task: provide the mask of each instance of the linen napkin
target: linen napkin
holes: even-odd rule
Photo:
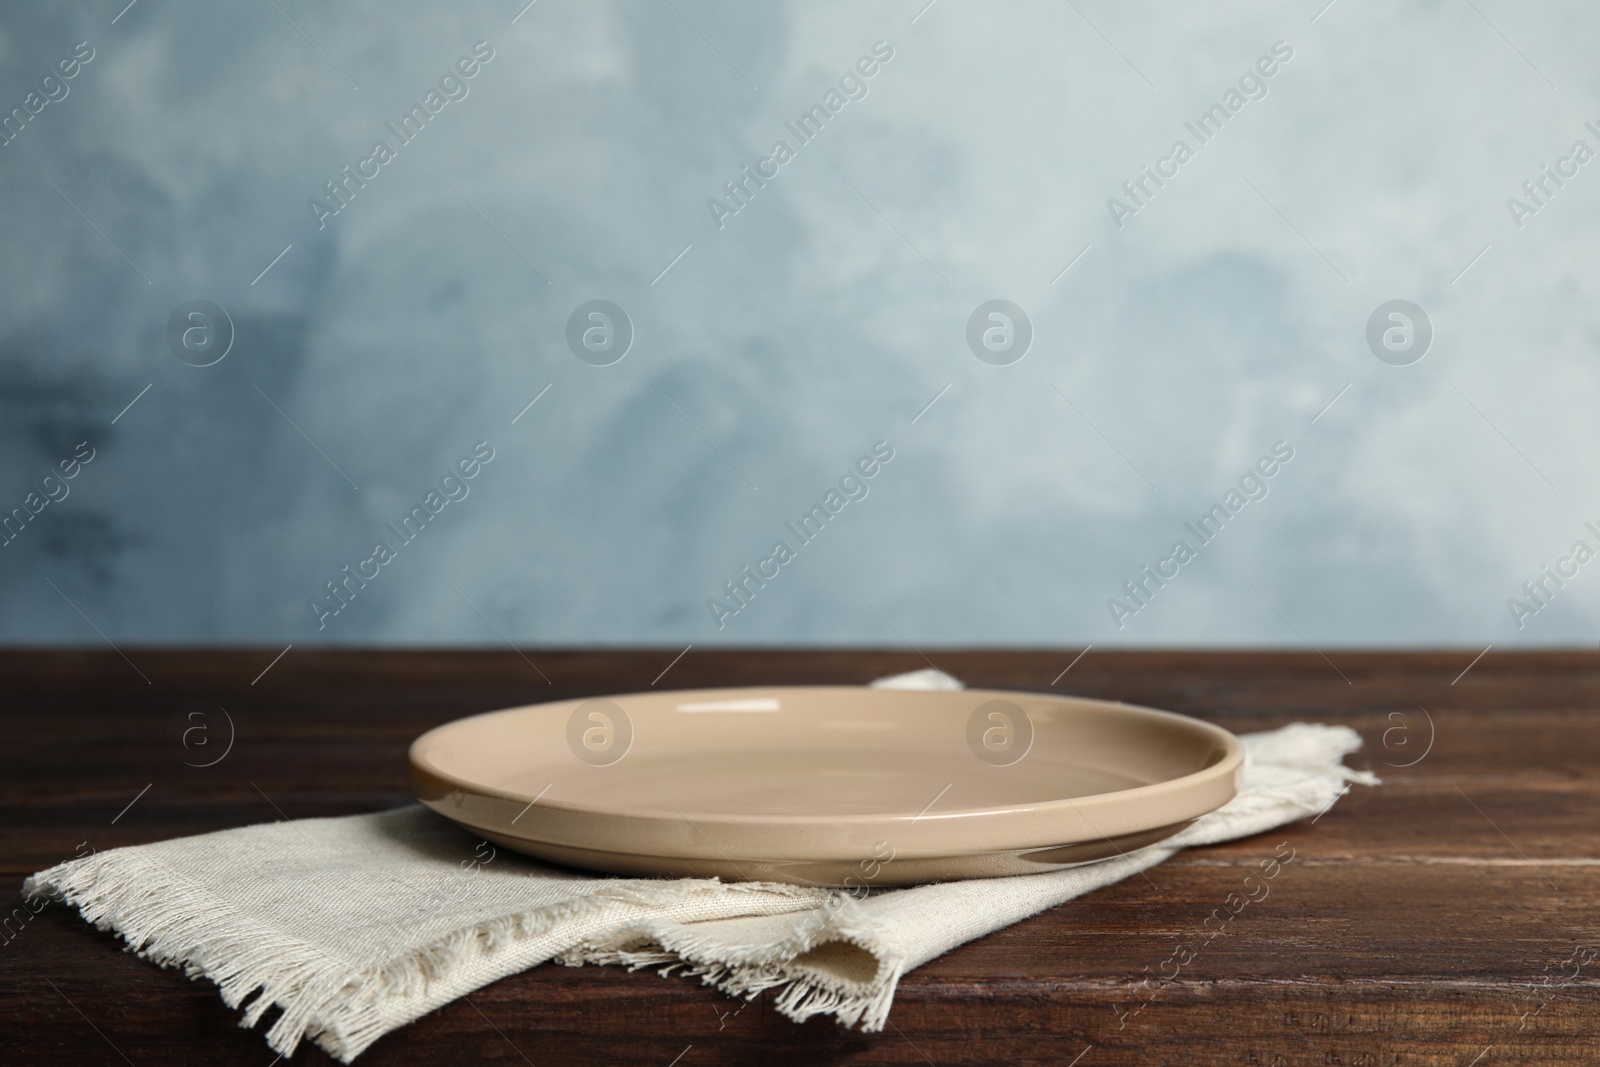
[[[1324,811],[1355,782],[1377,784],[1376,777],[1341,765],[1362,742],[1349,727],[1301,724],[1242,737],[1247,758],[1240,795],[1171,839],[1110,860],[1048,873],[872,891],[860,900],[840,891],[778,884],[591,876],[544,864],[480,842],[420,805],[366,815],[263,824],[94,854],[39,872],[24,883],[24,893],[66,901],[102,929],[114,930],[140,957],[216,982],[226,1005],[243,1009],[241,1026],[252,1027],[273,1007],[282,1011],[266,1035],[269,1047],[287,1057],[306,1038],[347,1064],[384,1034],[490,982],[545,962],[611,964],[684,972],[739,998],[777,989],[776,1009],[798,1022],[820,1013],[871,1032],[884,1028],[900,976],[956,946],[1160,863],[1181,849],[1251,835]],[[874,683],[895,688],[955,689],[961,684],[939,672],[925,671]]]

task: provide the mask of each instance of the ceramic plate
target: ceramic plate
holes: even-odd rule
[[[522,853],[581,868],[637,876],[696,876],[818,885],[878,886],[1037,872],[1104,858],[1161,840],[1234,797],[1244,756],[1236,738],[1218,727],[1171,713],[1117,703],[1010,691],[915,692],[851,687],[771,687],[642,693],[532,705],[477,715],[436,728],[415,741],[409,753],[413,783],[421,802],[476,834]]]

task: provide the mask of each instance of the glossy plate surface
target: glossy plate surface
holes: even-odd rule
[[[421,802],[478,835],[525,854],[581,868],[637,876],[691,876],[822,885],[877,886],[1036,872],[1111,856],[1164,838],[1234,797],[1244,757],[1236,739],[1225,730],[1187,717],[1118,703],[1009,691],[916,692],[852,687],[768,687],[643,693],[525,706],[478,715],[435,728],[414,741],[410,754],[413,785]]]

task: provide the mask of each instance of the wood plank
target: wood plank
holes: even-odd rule
[[[786,1063],[847,1052],[851,1063],[913,1063],[912,1045],[940,1064],[994,1062],[992,1041],[1004,1039],[1008,1062],[1060,1062],[1062,1046],[1094,1044],[1098,1063],[1136,1062],[1154,1048],[1187,1055],[1185,1062],[1247,1062],[1240,1050],[1284,1056],[1287,1063],[1332,1062],[1318,1055],[1339,1054],[1342,1062],[1463,1064],[1489,1045],[1507,1062],[1582,1062],[1553,1055],[1557,1041],[1568,1055],[1597,1049],[1592,1019],[1600,1003],[1600,981],[1588,971],[1571,980],[1560,966],[1579,945],[1600,943],[1592,908],[1587,939],[1573,936],[1564,900],[1522,872],[1424,871],[1396,867],[1373,882],[1360,870],[1290,864],[1282,870],[1271,896],[1247,908],[1210,942],[1201,921],[1240,882],[1242,869],[1161,868],[1155,888],[1135,879],[963,947],[906,978],[885,1035],[850,1034],[823,1020],[798,1027],[757,1006],[740,1006],[688,980],[623,975],[605,968],[540,968],[473,995],[476,1006],[534,1061],[566,1062],[602,1052],[606,1039],[637,1035],[637,1062],[665,1062],[686,1044],[696,1045],[695,1063],[743,1063],[765,1050]],[[197,1055],[225,1036],[214,1016],[227,1014],[208,989],[120,954],[106,935],[89,935],[60,910],[47,913],[12,946],[35,952],[32,972],[46,972],[136,1062],[191,1045]],[[482,1018],[468,1005],[455,1005],[378,1044],[369,1063],[428,1062],[474,1043],[494,1056]],[[0,992],[38,1030],[65,1028],[76,1019],[53,990],[23,978],[9,956]],[[1182,944],[1198,950],[1186,967],[1162,966]],[[1139,988],[1141,977],[1175,970],[1178,980]],[[1596,893],[1600,871],[1567,888]],[[26,944],[35,934],[51,935],[52,945]],[[1448,913],[1455,921],[1441,931],[1436,917]],[[240,1055],[259,1049],[245,1034]]]
[[[1600,1062],[1600,961],[1570,972],[1574,950],[1600,948],[1600,781],[1600,657],[1590,653],[1488,653],[1454,684],[1476,652],[1388,653],[1329,651],[1337,670],[1315,654],[1235,652],[1104,653],[1092,650],[1055,688],[1194,713],[1242,733],[1300,719],[1351,723],[1368,741],[1352,764],[1377,769],[1386,785],[1356,789],[1325,816],[1266,836],[1185,854],[1155,870],[962,947],[906,977],[886,1034],[853,1034],[824,1019],[796,1027],[760,1001],[745,1007],[691,981],[599,968],[546,967],[500,982],[381,1041],[362,1061],[375,1066],[469,1058],[540,1062],[745,1063],[1066,1063],[1091,1045],[1081,1065],[1146,1062],[1423,1064]],[[0,873],[13,878],[72,855],[81,841],[103,848],[273,819],[380,809],[407,801],[404,751],[418,731],[466,713],[533,700],[645,688],[680,650],[546,651],[532,656],[553,681],[545,685],[518,656],[494,653],[293,651],[252,687],[278,649],[205,652],[127,650],[155,684],[147,686],[114,652],[0,652],[8,743],[0,759]],[[267,1063],[259,1036],[239,1031],[211,987],[140,963],[65,909],[49,908],[0,943],[0,1046],[8,1063],[123,1063],[86,1017],[135,1062]],[[852,682],[927,665],[914,654],[871,651],[691,651],[661,686]],[[1047,690],[1077,650],[928,650],[936,663],[974,684]],[[215,768],[187,768],[168,728],[173,710],[192,698],[220,702],[236,717],[237,747]],[[1214,940],[1205,922],[1280,839],[1298,850],[1262,901],[1248,905]],[[1140,987],[1147,975],[1174,968],[1179,945],[1196,953],[1170,982]],[[1419,704],[1432,716],[1432,749],[1411,767],[1428,735]],[[296,1063],[332,1062],[310,1049]],[[118,815],[147,782],[151,791]]]

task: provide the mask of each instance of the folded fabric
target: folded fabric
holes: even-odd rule
[[[99,853],[50,868],[26,880],[24,892],[66,901],[102,929],[115,930],[139,956],[216,982],[227,1005],[244,1010],[241,1026],[254,1026],[270,1008],[282,1009],[266,1036],[271,1049],[288,1056],[305,1037],[347,1064],[384,1034],[488,983],[545,962],[616,964],[685,972],[734,996],[750,997],[775,988],[777,1009],[797,1022],[822,1013],[869,1031],[883,1029],[901,975],[960,944],[1158,864],[1181,849],[1255,834],[1328,809],[1352,781],[1376,785],[1374,776],[1345,768],[1340,761],[1362,743],[1349,727],[1298,724],[1241,738],[1248,753],[1241,792],[1234,800],[1164,842],[1102,862],[1049,873],[876,891],[859,900],[837,891],[779,884],[589,876],[493,848],[418,805],[375,814],[271,823]],[[921,678],[896,682],[903,687],[946,688],[945,682]]]

